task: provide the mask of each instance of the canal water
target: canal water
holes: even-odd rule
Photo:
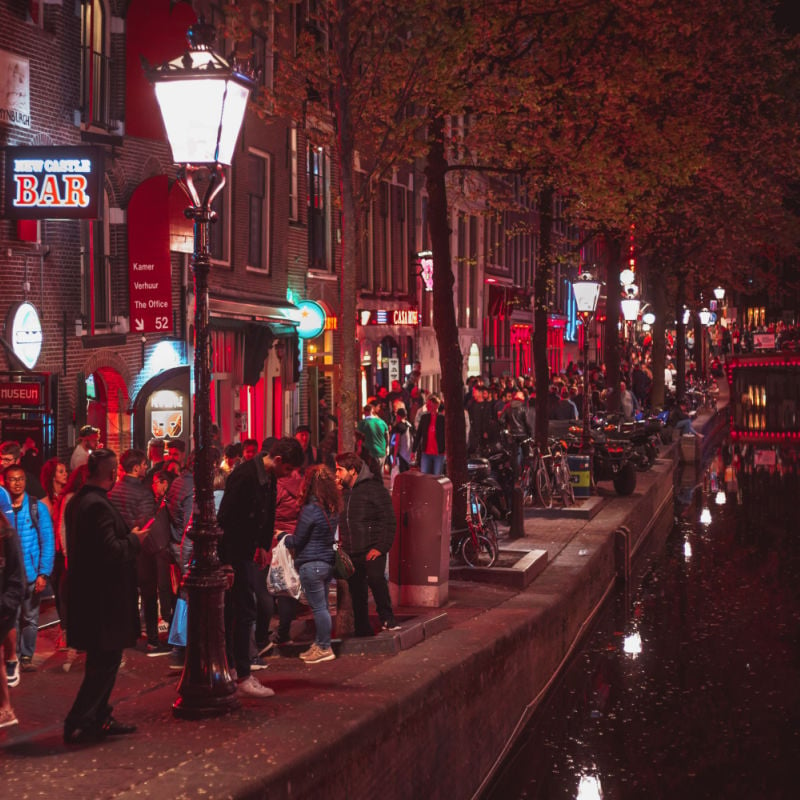
[[[614,800],[646,798],[781,800],[800,797],[800,474],[797,450],[760,449],[725,442],[703,471],[687,466],[676,481],[673,521],[636,562],[634,579],[605,604],[596,623],[482,795],[483,800],[533,799],[538,800]]]

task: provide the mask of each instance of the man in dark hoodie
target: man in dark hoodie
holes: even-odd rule
[[[374,632],[369,624],[368,607],[368,588],[372,593],[383,630],[398,630],[399,626],[394,617],[385,572],[387,555],[395,536],[396,522],[390,494],[383,483],[355,453],[339,453],[336,458],[336,477],[343,490],[344,507],[339,519],[339,529],[342,546],[352,559],[355,571],[348,581],[352,599],[355,636],[373,636]]]
[[[275,693],[251,676],[252,658],[249,650],[257,616],[255,582],[264,580],[261,571],[267,566],[274,532],[275,513],[278,481],[289,475],[303,464],[303,454],[300,442],[289,437],[265,442],[270,451],[260,453],[253,459],[240,464],[229,474],[217,517],[224,533],[220,543],[220,559],[234,569],[234,584],[225,601],[230,604],[233,621],[232,653],[239,682],[238,689],[240,693],[254,697],[268,697]]]

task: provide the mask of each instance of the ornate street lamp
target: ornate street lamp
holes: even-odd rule
[[[698,313],[700,324],[707,328],[711,323],[711,313],[708,308],[703,307]]]
[[[194,451],[194,511],[189,536],[194,545],[194,558],[184,584],[188,595],[188,624],[185,662],[173,711],[178,716],[196,718],[224,713],[239,706],[235,687],[227,663],[224,633],[224,594],[227,582],[218,557],[219,530],[215,515],[210,405],[211,353],[208,299],[208,275],[210,266],[209,225],[215,215],[210,206],[225,184],[224,166],[230,166],[254,79],[236,63],[230,63],[213,51],[214,29],[202,20],[187,32],[189,49],[181,56],[156,68],[144,67],[153,83],[175,162],[180,165],[179,178],[192,203],[184,213],[194,221],[194,250],[191,264],[194,277],[194,388],[193,429]]]
[[[590,434],[589,376],[588,362],[589,346],[589,324],[596,310],[600,292],[601,283],[593,278],[590,273],[586,272],[581,274],[573,284],[573,292],[575,297],[577,312],[581,318],[584,330],[583,343],[583,422],[580,452],[585,455],[591,454],[592,450]]]
[[[719,285],[718,287],[714,288],[713,292],[715,297],[717,301],[722,302],[725,296],[725,289]]]
[[[638,317],[641,302],[638,298],[629,296],[621,300],[621,307],[624,319],[627,322],[635,322]]]

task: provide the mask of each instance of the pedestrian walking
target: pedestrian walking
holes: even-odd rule
[[[85,425],[79,429],[78,437],[78,441],[71,455],[70,462],[70,472],[72,472],[82,465],[86,464],[90,453],[100,447],[99,439],[100,435],[100,430],[92,425]]]
[[[131,449],[124,452],[120,460],[124,474],[109,493],[108,498],[114,504],[129,528],[144,528],[155,516],[156,506],[152,488],[145,483],[147,460],[144,451]],[[140,550],[137,560],[137,573],[142,613],[144,618],[146,637],[146,650],[149,656],[166,655],[171,649],[160,643],[158,630],[159,612],[159,586],[163,595],[165,586],[169,584],[169,571],[168,562],[161,558],[150,548],[144,547]],[[166,620],[170,615],[171,608],[162,609],[162,615]]]
[[[218,514],[218,520],[224,532],[220,545],[221,559],[234,569],[234,585],[226,595],[231,631],[229,650],[238,678],[238,690],[243,694],[255,697],[271,697],[275,692],[251,676],[252,659],[250,647],[257,615],[255,584],[269,561],[269,552],[274,532],[275,511],[278,479],[289,475],[303,464],[303,451],[297,439],[286,437],[273,442],[267,452],[263,452],[250,461],[241,463],[229,476]]]
[[[363,409],[364,417],[357,423],[357,431],[364,436],[362,447],[363,452],[376,460],[378,467],[382,471],[387,452],[389,441],[389,428],[385,420],[375,413],[376,406],[368,402]]]
[[[352,599],[355,636],[373,636],[374,632],[369,623],[368,606],[368,588],[372,593],[383,630],[395,630],[399,628],[394,616],[385,574],[387,555],[394,540],[396,524],[391,498],[380,477],[375,476],[363,460],[353,452],[336,455],[336,478],[343,491],[343,510],[339,520],[341,544],[352,559],[355,571],[348,581]]]
[[[0,640],[5,650],[5,643],[11,631],[15,629],[16,621],[26,586],[25,571],[17,535],[7,518],[5,512],[10,511],[11,504],[8,494],[0,486]],[[7,660],[0,670],[0,729],[19,724],[10,702],[9,685],[16,685],[19,680],[19,673],[9,669]],[[16,673],[16,682],[9,680]],[[14,653],[11,660],[16,664],[16,657]]]
[[[145,532],[138,528],[130,529],[107,495],[117,480],[117,456],[112,450],[100,449],[89,454],[86,482],[66,508],[67,554],[67,592],[68,602],[67,639],[69,647],[86,651],[85,674],[77,696],[64,722],[64,741],[68,744],[98,740],[108,736],[134,733],[137,727],[118,722],[113,716],[109,702],[125,647],[135,647],[140,630],[137,596],[137,558]]]
[[[33,659],[37,640],[41,598],[53,569],[55,549],[55,542],[51,518],[46,506],[40,501],[28,495],[26,491],[26,473],[20,464],[15,463],[5,469],[4,480],[11,502],[11,512],[6,516],[18,534],[26,575],[26,587],[18,615],[17,634],[17,649],[20,669],[24,672],[35,670]]]
[[[295,532],[284,537],[285,546],[294,552],[294,560],[306,598],[312,610],[315,626],[315,639],[310,648],[299,655],[308,664],[333,660],[335,655],[331,647],[332,622],[328,604],[328,593],[333,574],[335,556],[333,545],[342,504],[341,492],[332,472],[325,465],[316,465],[306,470],[300,499],[302,507]]]
[[[420,416],[415,438],[414,447],[421,472],[434,475],[440,475],[444,473],[445,455],[445,420],[444,415],[439,413],[440,401],[437,395],[430,395],[426,404],[426,412]]]

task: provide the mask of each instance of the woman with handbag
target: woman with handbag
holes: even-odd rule
[[[315,625],[315,640],[309,649],[300,654],[300,658],[309,664],[332,660],[336,657],[331,647],[332,622],[328,606],[328,592],[334,569],[335,556],[333,545],[342,501],[338,486],[332,472],[325,465],[314,465],[306,471],[300,497],[302,507],[294,533],[286,535],[283,539],[286,546],[293,551],[302,587],[313,614]]]

